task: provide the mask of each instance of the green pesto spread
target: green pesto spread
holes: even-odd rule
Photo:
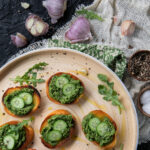
[[[6,150],[10,149],[11,150],[15,150],[19,149],[19,146],[20,148],[26,139],[26,133],[24,128],[18,124],[16,125],[8,125],[7,123],[7,125],[0,127],[0,149],[2,150]],[[7,141],[7,143],[7,144],[5,143],[4,144],[5,140],[6,137],[11,137],[13,141]],[[6,145],[9,144],[13,144],[9,146],[12,146],[12,148],[8,148],[8,145]]]
[[[80,80],[76,80],[72,78],[71,77],[71,76],[67,74],[63,74],[60,76],[54,76],[51,81],[49,85],[49,93],[52,98],[58,101],[63,104],[68,104],[73,102],[83,93],[84,89],[84,88],[81,83]],[[62,81],[57,81],[61,78],[63,78]],[[64,82],[64,84],[58,83],[60,82]]]
[[[66,138],[69,137],[70,133],[70,129],[75,126],[75,123],[71,115],[56,115],[52,116],[49,120],[48,118],[48,125],[42,129],[41,133],[42,137],[44,140],[45,141],[50,144],[50,145],[55,146],[61,141]],[[52,131],[53,132],[55,132],[55,135],[51,136]],[[59,139],[56,138],[57,134],[59,134]],[[59,122],[59,128],[58,125],[55,124],[58,122]],[[64,124],[61,123],[64,122]],[[66,126],[63,125],[65,124]],[[52,137],[49,137],[50,136]]]
[[[16,108],[11,105],[11,102],[14,97],[18,97],[21,93],[28,93],[33,97],[34,90],[30,88],[22,88],[24,89],[17,90],[11,93],[4,97],[4,103],[7,108],[14,114],[19,116],[23,116],[31,112],[34,106],[33,102],[30,104],[29,105],[25,104],[24,107],[19,109],[20,108]]]
[[[112,142],[114,138],[115,133],[116,131],[114,125],[110,122],[109,118],[105,117],[104,117],[100,119],[91,113],[89,114],[83,118],[82,125],[83,130],[88,140],[93,141],[95,141],[101,145],[99,146],[104,146]],[[97,130],[91,130],[92,128],[90,126],[90,121],[94,118],[99,119],[99,124],[97,124],[96,129]],[[95,126],[94,122],[93,125],[91,124],[92,127],[96,127]],[[96,121],[95,122],[96,124]]]

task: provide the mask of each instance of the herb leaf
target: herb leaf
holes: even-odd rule
[[[12,79],[12,77],[10,80],[15,82],[16,83],[20,83],[21,87],[22,86],[24,82],[25,83],[28,85],[32,85],[36,87],[37,85],[37,83],[41,83],[45,81],[44,79],[37,79],[37,73],[36,71],[40,70],[44,70],[44,67],[48,65],[48,64],[44,62],[40,62],[40,63],[33,65],[34,66],[30,68],[26,71],[28,72],[25,72],[23,76],[15,76],[17,77]]]
[[[31,118],[27,120],[23,120],[22,122],[18,123],[16,128],[15,129],[15,130],[19,130],[20,129],[24,126],[28,125],[29,122],[32,121],[32,118]]]
[[[97,75],[99,79],[100,80],[105,83],[107,84],[105,85],[101,85],[103,84],[98,85],[98,90],[100,94],[104,96],[103,99],[107,101],[112,101],[112,105],[117,106],[118,106],[119,110],[120,114],[121,113],[121,109],[125,109],[124,108],[123,104],[119,101],[119,97],[117,93],[113,88],[114,86],[114,82],[109,82],[109,81],[106,75],[102,74],[99,74]]]
[[[77,14],[82,15],[86,15],[84,16],[88,19],[92,19],[90,20],[96,19],[100,21],[103,21],[103,18],[98,15],[93,11],[85,10],[87,9],[81,9],[83,10],[79,10],[78,9]]]

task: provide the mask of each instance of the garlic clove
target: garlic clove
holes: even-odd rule
[[[92,39],[92,35],[90,29],[90,24],[89,22],[85,17],[81,16],[77,18],[70,28],[65,34],[65,36],[66,40],[70,40],[72,44],[73,43],[81,42],[85,41],[90,40]]]
[[[30,6],[30,4],[26,2],[21,2],[21,7],[25,8],[23,9],[28,9]]]
[[[121,28],[121,34],[124,36],[129,36],[133,34],[135,30],[135,23],[131,20],[127,20],[123,22],[122,21]]]
[[[141,104],[146,105],[144,104],[150,103],[150,90],[145,91],[141,96],[140,99]]]
[[[17,35],[11,35],[11,39],[13,44],[17,46],[15,47],[19,47],[17,48],[22,47],[23,47],[27,45],[27,40],[25,36],[20,33],[15,34]]]
[[[53,24],[57,23],[57,20],[61,18],[64,14],[65,11],[67,7],[67,0],[46,0],[44,1],[43,2],[43,6],[47,9],[48,13],[51,18],[51,23]]]
[[[39,36],[44,35],[48,32],[49,28],[49,25],[45,22],[38,16],[33,14],[31,14],[31,16],[30,14],[26,20],[26,23],[25,24],[26,28],[32,35],[36,37]]]
[[[120,24],[120,20],[121,21],[119,17],[115,16],[113,16],[112,19],[113,19],[113,23],[118,26]]]

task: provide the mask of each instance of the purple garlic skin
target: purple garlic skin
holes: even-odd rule
[[[13,44],[17,47],[19,48],[23,47],[27,45],[27,40],[25,36],[20,33],[15,34],[17,35],[11,35],[11,39]]]
[[[43,6],[47,9],[48,13],[51,18],[51,23],[53,24],[57,23],[57,20],[61,18],[61,16],[62,18],[66,9],[67,4],[67,0],[46,0],[44,1],[43,2]]]
[[[36,37],[39,36],[44,35],[48,32],[49,28],[49,25],[45,22],[38,16],[34,14],[30,14],[26,20],[25,25],[26,29],[34,36]]]
[[[90,24],[89,22],[85,17],[81,16],[77,18],[70,28],[65,34],[66,41],[67,40],[68,40],[72,43],[82,42],[84,41],[91,40],[92,38],[91,32],[90,29]]]

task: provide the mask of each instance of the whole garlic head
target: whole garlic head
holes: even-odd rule
[[[124,36],[129,36],[133,34],[135,30],[135,23],[131,20],[125,20],[127,21],[123,21],[121,25],[121,34]]]
[[[91,32],[90,29],[90,24],[89,22],[85,17],[81,16],[80,17],[79,16],[71,26],[67,32],[65,34],[65,39],[70,41],[72,43],[83,42],[89,40],[93,39],[92,38]]]
[[[47,9],[48,13],[51,18],[51,23],[53,24],[57,23],[57,20],[61,18],[63,16],[67,6],[67,0],[47,0],[43,1],[43,6]]]

